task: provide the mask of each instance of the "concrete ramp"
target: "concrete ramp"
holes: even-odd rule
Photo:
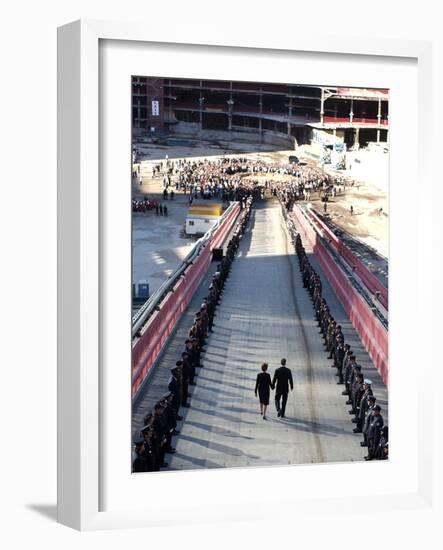
[[[192,388],[191,409],[181,409],[184,418],[179,427],[181,434],[172,440],[177,452],[173,455],[167,455],[168,469],[183,470],[204,468],[280,465],[362,460],[366,452],[359,444],[361,436],[352,433],[353,425],[342,393],[343,386],[336,385],[335,369],[331,369],[314,317],[313,307],[308,294],[302,285],[298,262],[288,236],[278,201],[268,201],[253,208],[249,227],[244,236],[218,308],[214,329],[208,340],[196,386]],[[255,380],[262,362],[268,362],[271,377],[283,357],[287,358],[287,365],[292,371],[295,387],[289,396],[285,419],[278,418],[275,409],[272,390],[267,420],[263,420],[254,391]],[[351,343],[366,376],[374,380],[374,392],[385,410],[387,402],[387,391],[319,267],[314,265],[322,278],[325,296],[335,317],[344,327],[345,341]]]

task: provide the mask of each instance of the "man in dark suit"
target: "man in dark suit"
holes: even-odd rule
[[[135,451],[136,457],[133,463],[133,467],[132,469],[134,473],[140,472],[144,472],[153,471],[150,468],[150,462],[148,461],[148,457],[145,451],[144,446],[144,440],[135,440]]]
[[[286,360],[284,357],[281,361],[281,366],[275,371],[272,383],[272,389],[276,389],[275,396],[275,403],[278,414],[278,416],[284,418],[285,416],[285,411],[289,390],[289,385],[292,391],[293,389],[293,380],[291,371],[286,365]],[[281,407],[280,404],[280,399],[281,401]]]
[[[376,450],[379,443],[382,428],[384,423],[383,418],[380,413],[381,409],[380,405],[375,405],[370,415],[368,426],[366,434],[368,446],[368,455],[364,457],[367,461],[375,458]]]
[[[180,385],[178,379],[178,368],[177,366],[170,369],[171,373],[171,377],[169,378],[168,385],[168,389],[173,395],[172,403],[177,416],[182,401],[182,397]]]

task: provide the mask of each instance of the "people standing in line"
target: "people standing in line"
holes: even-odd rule
[[[355,416],[351,421],[357,425],[353,430],[353,433],[362,433],[364,422],[369,405],[368,400],[373,394],[371,386],[372,382],[370,379],[364,379],[363,386],[363,392],[359,398],[359,402],[356,408]]]
[[[346,368],[347,364],[350,359],[352,352],[351,348],[349,344],[344,344],[344,347],[342,344],[337,350],[335,361],[335,365],[337,368],[337,372],[336,376],[338,376],[338,380],[337,385],[344,385],[344,371]]]
[[[179,367],[175,366],[170,369],[171,375],[168,381],[168,390],[173,394],[172,404],[175,410],[177,415],[182,401],[182,395],[181,386],[179,382],[178,375],[178,368]]]
[[[350,385],[352,381],[352,374],[354,370],[358,366],[356,362],[356,358],[355,354],[351,353],[349,361],[347,363],[344,373],[344,379],[345,389],[342,393],[342,395],[350,396]],[[351,402],[347,400],[346,404],[350,404]]]
[[[154,445],[157,450],[159,459],[159,467],[166,467],[168,464],[164,461],[166,450],[166,444],[167,442],[165,429],[165,425],[161,417],[162,411],[162,407],[157,404],[154,407],[154,412],[152,416],[150,426],[152,430],[152,440]]]
[[[275,403],[277,412],[279,417],[284,418],[289,390],[289,386],[292,392],[293,388],[293,380],[291,371],[286,365],[286,358],[281,358],[281,366],[275,371],[272,383],[272,389],[275,389]]]
[[[266,411],[269,404],[270,392],[272,385],[270,374],[267,371],[268,367],[268,363],[263,363],[261,367],[261,372],[257,374],[255,389],[255,397],[258,393],[260,404],[260,411],[264,421],[266,419]]]
[[[182,370],[184,374],[184,379],[185,377],[188,382],[188,386],[191,385],[195,385],[195,380],[194,382],[195,374],[195,369],[194,369],[190,359],[189,354],[185,351],[181,353],[182,366]]]
[[[389,458],[389,454],[388,431],[388,426],[384,425],[381,430],[379,443],[376,449],[374,458],[381,460],[385,460]]]
[[[172,435],[177,435],[181,432],[176,429],[177,424],[177,420],[181,419],[181,417],[177,415],[174,407],[173,402],[174,397],[172,392],[168,391],[162,396],[162,401],[166,409],[167,416],[172,427]]]
[[[195,353],[191,341],[187,338],[185,345],[185,350],[181,353],[181,358],[185,367],[189,374],[189,385],[196,385],[195,380],[196,372],[195,357]]]
[[[157,402],[154,409],[155,413],[154,418],[154,424],[157,418],[161,424],[161,428],[163,432],[163,439],[164,449],[165,453],[173,454],[177,451],[171,446],[173,432],[176,426],[176,422],[175,415],[165,397],[162,397],[160,401]]]
[[[376,397],[372,395],[373,396],[369,396],[367,400],[368,404],[367,411],[366,409],[363,425],[362,431],[363,435],[363,441],[359,442],[361,447],[366,447],[368,446],[367,439],[367,432],[371,418],[371,414],[374,407],[375,407],[376,401]]]
[[[185,365],[185,367],[183,370],[183,361],[180,360],[176,361],[177,373],[181,373],[181,402],[180,404],[182,407],[189,408],[190,406],[188,402],[189,393],[188,389],[189,383],[189,376],[188,365]],[[174,391],[169,388],[168,387],[169,391]]]
[[[149,465],[149,471],[159,471],[160,467],[160,451],[153,436],[153,432],[152,428],[153,416],[149,422],[140,432],[143,439],[143,444],[144,448],[145,456],[148,461]]]
[[[368,454],[364,460],[384,460],[388,458],[389,452],[387,433],[383,425],[383,419],[380,414],[381,407],[375,404],[376,398],[372,395],[371,380],[363,377],[362,367],[357,364],[356,357],[349,344],[345,344],[341,326],[335,322],[326,302],[322,295],[320,278],[310,264],[299,233],[290,228],[299,262],[303,285],[309,292],[313,302],[315,317],[326,347],[329,352],[329,358],[334,360],[331,368],[337,368],[338,384],[345,384],[345,388],[341,395],[347,396],[346,404],[353,405],[349,413],[353,415],[352,422],[356,424],[353,433],[357,434],[362,433],[364,438],[360,445],[368,448]],[[280,197],[283,207],[287,207]],[[352,204],[350,210],[353,215]],[[316,282],[318,278],[320,285]]]
[[[366,461],[373,460],[376,456],[376,451],[378,447],[381,435],[381,430],[384,424],[383,418],[380,413],[381,409],[380,405],[375,405],[370,415],[370,418],[366,434],[368,449],[368,455],[364,457]]]
[[[350,369],[348,380],[348,398],[346,402],[347,405],[353,405],[353,400],[355,392],[357,389],[359,384],[363,382],[363,377],[361,371],[361,366],[355,362],[348,366]]]
[[[143,439],[139,439],[134,442],[135,448],[135,453],[136,457],[133,463],[132,469],[134,473],[154,471],[150,462],[149,457],[145,450],[145,442]]]
[[[352,381],[350,389],[350,397],[349,401],[351,402],[352,408],[348,411],[350,415],[357,415],[357,408],[364,393],[364,375],[360,372],[356,372]]]
[[[134,444],[133,471],[156,471],[168,466],[164,461],[165,453],[174,453],[175,449],[171,446],[172,436],[179,434],[179,430],[176,429],[177,421],[183,420],[183,416],[179,415],[179,409],[183,407],[189,408],[188,398],[193,398],[189,391],[189,385],[195,385],[194,377],[198,376],[196,369],[205,366],[200,362],[201,354],[205,351],[203,347],[208,333],[213,331],[213,320],[217,303],[220,299],[223,290],[223,286],[229,274],[230,268],[240,241],[240,236],[245,229],[250,213],[252,198],[249,198],[244,214],[227,246],[226,256],[218,266],[208,293],[199,310],[195,315],[194,323],[189,332],[189,337],[185,342],[185,348],[175,366],[170,369],[171,375],[168,381],[168,391],[154,407],[154,411],[147,414],[144,418],[144,426],[140,431],[143,441],[137,439]],[[159,211],[163,215],[164,206],[159,205]]]

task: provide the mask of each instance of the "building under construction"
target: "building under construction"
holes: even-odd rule
[[[389,121],[388,116],[388,90],[288,84],[229,81],[180,79],[134,76],[132,80],[132,113],[134,133],[153,135],[171,134],[204,135],[207,131],[229,133],[236,139],[250,139],[254,141],[295,144],[309,143],[313,138],[317,141],[328,140],[345,143],[347,147],[364,147],[370,142],[388,142]]]

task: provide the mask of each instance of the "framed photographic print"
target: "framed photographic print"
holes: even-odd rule
[[[431,222],[415,189],[417,178],[426,178],[429,111],[430,46],[426,43],[311,36],[230,39],[220,36],[190,44],[184,30],[170,38],[133,24],[81,21],[59,28],[59,388],[59,522],[81,530],[257,519],[285,519],[295,512],[309,521],[316,515],[350,511],[358,498],[385,511],[430,505],[429,429],[419,422],[419,413],[427,408],[424,381],[417,381],[413,368],[423,350],[403,343],[421,338],[420,305],[428,292],[418,263],[405,270],[411,248],[424,257],[426,250],[417,245]],[[186,505],[170,496],[186,494]]]

